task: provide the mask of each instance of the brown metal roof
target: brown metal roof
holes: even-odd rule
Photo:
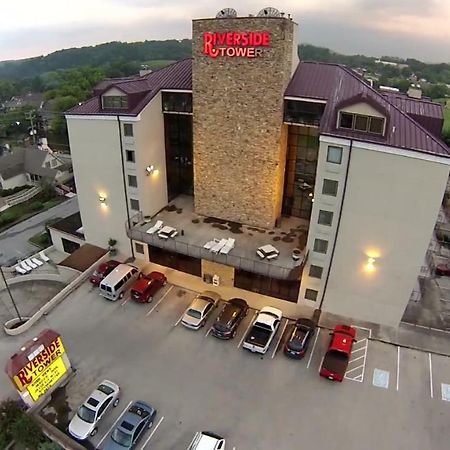
[[[111,115],[136,116],[161,89],[167,89],[192,90],[192,59],[185,59],[140,77],[123,78],[115,80],[106,80],[98,84],[94,90],[94,92],[97,96],[67,111],[67,114],[78,115],[87,115],[94,114]],[[101,108],[100,95],[112,87],[116,87],[125,93],[133,95],[142,94],[131,102],[129,110],[117,109],[111,109],[105,110]]]
[[[58,265],[60,265],[72,268],[81,272],[83,272],[93,265],[97,261],[108,252],[104,249],[91,244],[86,243],[76,250],[69,256]]]
[[[379,92],[372,88],[354,72],[344,66],[335,64],[308,62],[300,62],[285,92],[285,96],[326,100],[326,106],[320,124],[320,133],[341,137],[427,153],[450,157],[450,150],[443,142]],[[388,113],[388,126],[385,136],[381,136],[337,128],[337,115],[340,104],[344,104],[347,100],[357,96],[365,97],[370,105],[375,103]]]

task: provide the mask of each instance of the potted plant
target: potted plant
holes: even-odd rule
[[[117,250],[115,247],[116,243],[117,245],[117,240],[112,238],[111,237],[108,241],[109,250],[109,254],[110,256],[114,256],[117,254]]]
[[[296,248],[295,247],[292,251],[292,257],[294,261],[296,261],[300,260],[301,256],[302,253],[300,249]]]

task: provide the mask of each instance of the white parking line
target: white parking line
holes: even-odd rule
[[[141,449],[142,450],[144,449],[150,440],[153,436],[157,429],[164,419],[164,416],[162,416],[158,422],[153,428],[151,433],[148,438],[142,446]]]
[[[186,313],[188,311],[189,307],[185,309],[180,317],[174,325],[174,327],[177,327]]]
[[[400,358],[400,348],[398,345],[397,360],[397,366],[396,383],[396,389],[398,392],[399,388],[399,376]]]
[[[287,319],[282,330],[278,339],[274,350],[271,357],[273,359],[278,349],[280,343],[282,339],[287,326],[289,322],[289,319]]]
[[[119,416],[107,432],[102,438],[95,448],[99,450],[100,446],[105,439],[110,433],[124,414],[128,409],[132,403],[132,401],[130,401],[128,405],[126,407],[120,414]]]
[[[367,337],[363,339],[358,341],[355,345],[362,344],[362,346],[358,347],[357,351],[364,349],[364,354],[355,358],[352,357],[349,362],[348,365],[351,366],[354,362],[363,359],[362,364],[356,367],[352,367],[348,370],[346,372],[344,376],[345,378],[350,380],[359,382],[363,382],[364,378],[365,368],[367,357],[368,341]],[[349,376],[347,375],[358,370],[360,368],[360,372],[355,375]],[[354,352],[352,350],[352,355],[353,357]],[[370,329],[369,334],[370,336]]]
[[[255,319],[257,314],[258,314],[258,310],[256,310],[251,320],[242,337],[239,343],[238,344],[237,348],[239,348],[242,344],[250,328],[253,324],[254,320]]]
[[[318,338],[319,334],[321,329],[319,328],[316,334],[314,341],[313,346],[311,350],[310,356],[307,364],[307,368],[309,368],[311,363],[312,358],[315,348]]]
[[[158,302],[154,305],[152,307],[146,314],[146,316],[149,316],[159,305],[166,297],[173,288],[174,287],[173,285],[169,287],[169,288],[164,294]]]
[[[193,443],[196,437],[196,436],[195,434],[189,445],[187,448],[187,450],[191,449]]]
[[[128,296],[121,304],[122,308],[130,299],[130,296]]]
[[[430,393],[432,399],[433,397],[433,383],[432,370],[432,366],[431,353],[428,353],[429,359],[429,363],[430,381]]]
[[[205,333],[205,338],[209,335],[212,329],[212,325],[208,330],[206,334]]]

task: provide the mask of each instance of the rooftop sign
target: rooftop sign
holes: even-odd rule
[[[270,32],[205,32],[203,35],[203,53],[212,58],[216,58],[220,56],[235,57],[253,58],[262,56],[262,47],[270,47]]]

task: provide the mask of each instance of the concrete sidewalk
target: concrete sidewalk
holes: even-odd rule
[[[368,322],[358,321],[348,318],[324,312],[322,312],[319,323],[320,327],[331,329],[338,323],[344,323],[370,330],[370,339],[398,346],[446,356],[450,356],[450,332],[411,324],[402,321],[397,328],[379,325]]]

